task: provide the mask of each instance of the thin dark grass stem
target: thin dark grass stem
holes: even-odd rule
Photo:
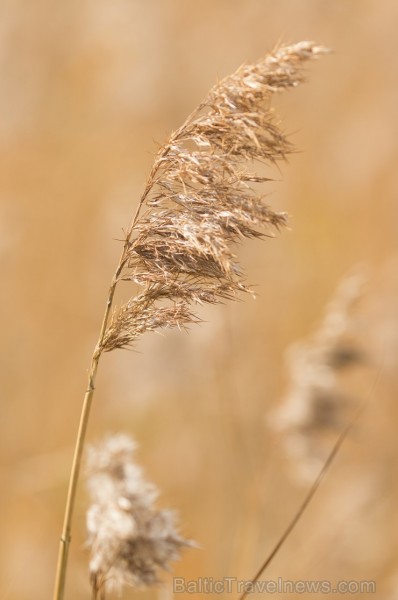
[[[253,587],[263,574],[276,556],[281,548],[300,520],[317,491],[343,443],[364,409],[364,404],[358,410],[354,417],[340,434],[323,466],[295,515],[283,533],[271,552],[261,566],[254,577],[248,583],[247,587],[243,594],[239,597],[239,600],[245,600],[250,593]]]

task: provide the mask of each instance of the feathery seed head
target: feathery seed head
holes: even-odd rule
[[[365,361],[365,355],[356,336],[358,325],[357,305],[363,295],[367,275],[363,269],[356,269],[341,282],[326,310],[322,324],[309,341],[296,343],[289,348],[287,357],[290,379],[290,387],[283,402],[271,420],[275,429],[285,432],[285,441],[295,459],[295,465],[300,467],[298,472],[313,476],[313,467],[318,468],[323,462],[321,439],[326,432],[341,426],[345,411],[351,403],[351,398],[345,392],[341,375],[342,370],[358,366]]]
[[[274,212],[251,184],[267,182],[269,178],[255,172],[256,163],[271,165],[285,159],[293,148],[277,123],[271,104],[273,94],[296,86],[303,81],[303,68],[306,61],[329,51],[309,41],[277,48],[263,59],[251,65],[243,65],[232,75],[219,82],[186,121],[159,150],[144,193],[140,201],[138,215],[127,234],[126,245],[119,274],[119,279],[134,281],[144,290],[114,314],[103,341],[102,350],[107,351],[132,345],[143,332],[168,327],[184,327],[198,320],[192,313],[191,304],[206,302],[214,303],[227,299],[235,299],[238,292],[248,292],[234,249],[244,238],[257,238],[273,234],[287,223],[287,214]]]
[[[94,599],[104,586],[112,587],[120,589],[124,584],[137,587],[154,585],[159,582],[158,575],[159,569],[168,570],[170,562],[178,558],[182,547],[192,545],[176,532],[174,512],[164,510],[158,510],[153,506],[158,494],[156,487],[145,480],[141,470],[131,459],[136,445],[128,436],[119,434],[109,437],[97,448],[90,448],[87,461],[88,487],[92,502],[87,513],[88,544],[91,552],[90,571]]]

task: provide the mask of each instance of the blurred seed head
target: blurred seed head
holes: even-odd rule
[[[99,446],[89,448],[87,459],[87,483],[91,501],[87,514],[88,545],[90,549],[90,575],[94,598],[108,588],[120,589],[126,584],[134,587],[151,586],[159,583],[158,570],[169,570],[170,562],[179,558],[181,549],[191,544],[177,533],[174,513],[167,510],[157,510],[154,505],[158,495],[156,487],[146,481],[140,468],[133,461],[135,443],[126,435],[118,434],[107,438]]]
[[[316,333],[307,341],[294,343],[287,351],[287,361],[290,380],[289,389],[281,405],[271,419],[272,426],[278,431],[283,432],[286,449],[293,459],[300,475],[312,477],[322,464],[324,459],[321,440],[323,433],[343,427],[347,408],[356,401],[347,394],[341,380],[342,371],[350,370],[366,361],[366,357],[357,336],[357,306],[362,296],[367,278],[364,268],[357,268],[341,282],[327,308],[324,319]]]

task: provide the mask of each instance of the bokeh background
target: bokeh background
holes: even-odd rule
[[[333,48],[334,54],[308,66],[308,84],[277,99],[278,111],[298,150],[268,187],[271,206],[291,213],[291,229],[275,239],[247,244],[240,255],[259,298],[201,312],[206,322],[189,333],[148,334],[133,352],[115,352],[102,360],[88,438],[93,443],[109,431],[133,434],[139,444],[137,459],[162,491],[160,505],[178,509],[183,533],[201,546],[187,551],[173,569],[176,576],[250,579],[297,509],[311,482],[294,477],[294,456],[286,455],[283,435],[270,428],[270,417],[283,400],[289,381],[284,358],[288,346],[314,332],[339,281],[356,263],[367,263],[370,275],[362,303],[359,333],[367,359],[350,383],[350,395],[367,406],[305,515],[264,578],[377,580],[377,598],[395,599],[398,593],[397,443],[398,341],[398,178],[397,174],[398,144],[398,3],[394,0],[148,0],[71,0],[67,2],[3,0],[0,23],[0,252],[1,274],[0,597],[9,600],[51,598],[69,469],[91,351],[96,342],[109,282],[120,252],[120,241],[145,182],[157,146],[189,113],[217,80],[244,62],[260,57],[278,42],[312,39]],[[77,600],[89,597],[85,540],[86,495],[82,481],[75,514],[67,597]],[[161,591],[125,592],[123,598],[171,596],[169,583]]]

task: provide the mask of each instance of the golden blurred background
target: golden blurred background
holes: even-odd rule
[[[186,551],[173,573],[186,579],[235,577],[250,580],[297,509],[310,484],[291,477],[293,466],[284,449],[283,435],[269,427],[269,417],[280,404],[289,385],[284,352],[295,341],[313,333],[339,281],[357,262],[366,263],[371,273],[362,304],[360,338],[368,360],[349,384],[352,396],[366,401],[366,408],[305,515],[263,579],[377,580],[377,598],[392,600],[398,596],[397,440],[398,344],[398,178],[396,172],[398,153],[398,3],[394,0],[148,0],[73,0],[66,2],[3,0],[0,23],[1,92],[0,97],[0,258],[2,270],[1,451],[0,599],[10,600],[51,598],[70,463],[91,352],[97,338],[109,283],[120,252],[120,240],[142,190],[158,143],[181,123],[217,80],[235,70],[242,62],[259,58],[277,43],[312,39],[333,49],[334,54],[308,66],[308,84],[278,98],[277,108],[298,151],[268,187],[270,205],[291,214],[291,228],[276,239],[244,245],[240,255],[259,298],[201,312],[205,322],[188,333],[148,334],[133,352],[115,352],[102,358],[88,437],[92,443],[111,431],[133,434],[139,444],[138,459],[162,492],[159,504],[179,510],[182,532],[201,546]],[[86,493],[82,481],[77,502],[66,598],[90,598],[85,541]],[[167,586],[162,592],[125,590],[124,598],[171,595]],[[350,594],[357,599],[376,594]]]

